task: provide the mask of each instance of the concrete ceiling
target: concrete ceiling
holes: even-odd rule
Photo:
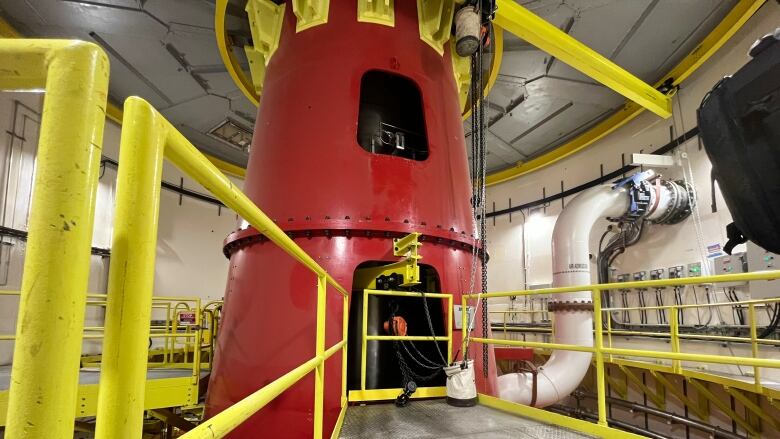
[[[236,164],[246,165],[247,153],[206,133],[227,119],[252,129],[256,110],[237,88],[224,68],[216,46],[213,27],[214,0],[0,0],[0,13],[27,36],[77,38],[100,44],[109,54],[111,65],[110,97],[117,104],[132,95],[142,96],[152,103],[195,144],[206,152]],[[625,101],[622,97],[512,35],[505,33],[505,50],[498,80],[488,98],[488,172],[493,172],[535,157],[559,146],[620,108]],[[703,39],[735,4],[736,0],[523,0],[521,4],[649,83],[657,81]],[[230,0],[227,27],[234,39],[241,41],[249,37],[242,0]],[[467,136],[471,122],[465,122]]]
[[[570,140],[621,108],[625,101],[623,97],[505,31],[504,55],[498,79],[488,98],[489,131],[486,137],[488,174],[539,156]],[[708,34],[736,4],[735,0],[524,0],[519,3],[638,77],[651,84],[660,80]],[[469,139],[470,120],[464,124]]]
[[[204,151],[235,164],[246,166],[247,152],[206,134],[227,118],[251,130],[254,124],[256,109],[236,87],[222,64],[214,36],[214,0],[0,0],[0,13],[24,35],[53,38],[76,38],[97,43],[105,49],[110,59],[110,100],[120,105],[128,96],[137,95],[146,99],[156,107],[195,144]],[[245,29],[245,17],[229,16],[229,25],[234,29]]]

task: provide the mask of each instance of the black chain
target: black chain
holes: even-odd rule
[[[435,346],[441,360],[443,366],[447,366],[447,361],[444,356],[437,341],[431,318],[429,310],[426,296],[424,291],[420,291],[422,298],[426,317],[428,326],[430,333],[433,338],[433,342]],[[431,361],[432,364],[436,364],[435,363]]]
[[[410,352],[406,345],[403,341],[394,340],[393,343],[395,353],[402,375],[403,385],[404,389],[411,380],[422,382],[427,382],[434,378],[443,370],[443,366],[435,363],[419,351],[413,343],[409,342],[414,350],[421,358],[422,362]],[[435,371],[427,375],[420,375],[410,368],[400,348],[403,348],[409,358],[417,365],[425,369],[433,370]],[[431,333],[434,337],[434,342],[446,367],[446,361],[443,356],[436,341],[426,299],[423,292],[422,292],[425,311]],[[393,335],[398,335],[395,314],[396,308],[391,304],[390,322]]]

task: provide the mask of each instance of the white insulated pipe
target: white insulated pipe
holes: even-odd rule
[[[622,187],[614,189],[612,185],[602,185],[583,191],[569,202],[556,221],[552,237],[553,287],[559,287],[591,284],[591,276],[589,244],[591,229],[600,218],[619,217],[628,211],[630,202],[627,190]],[[556,403],[570,394],[581,382],[590,366],[592,353],[555,350],[547,362],[538,368],[535,407],[543,407]],[[579,310],[568,310],[555,312],[553,330],[553,342],[591,347],[593,343],[593,311]],[[531,373],[510,373],[498,377],[499,398],[530,406],[533,399],[533,377]],[[572,293],[557,294],[552,297],[552,302],[592,302],[591,291],[580,291]]]

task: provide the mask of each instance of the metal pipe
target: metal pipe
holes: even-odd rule
[[[125,124],[121,134],[120,160],[123,165],[118,168],[116,210],[112,241],[113,259],[109,273],[108,293],[105,323],[105,341],[97,407],[96,438],[136,438],[142,435],[145,386],[153,288],[160,196],[160,187],[166,132],[164,120],[155,110],[138,99],[129,98],[124,105],[129,123]]]
[[[745,437],[719,428],[715,426],[669,412],[641,404],[612,397],[606,397],[607,403],[618,405],[672,421],[684,425],[712,434],[715,438],[732,439],[745,439]],[[587,393],[583,393],[578,396],[594,399],[597,396]]]
[[[554,345],[565,346],[570,350],[555,350],[548,361],[541,367],[544,371],[535,377],[529,373],[516,373],[503,375],[498,378],[499,397],[528,406],[533,400],[538,408],[555,403],[569,394],[579,385],[590,366],[593,349],[593,311],[575,309],[555,314],[553,325]],[[603,185],[582,192],[569,203],[559,216],[554,227],[552,248],[553,256],[553,285],[557,287],[575,285],[586,285],[591,283],[589,259],[589,240],[592,227],[600,218],[620,216],[628,210],[629,201],[625,188],[613,189],[612,185]],[[591,302],[590,287],[553,296],[555,302]],[[571,348],[574,344],[578,348],[576,353]]]
[[[17,327],[18,338],[14,350],[7,418],[6,436],[14,438],[72,438],[76,409],[79,369],[90,259],[90,251],[108,85],[109,64],[105,53],[95,44],[66,40],[1,40],[0,45],[0,64],[14,67],[0,71],[0,89],[46,89],[40,132],[37,165],[29,225],[29,236],[24,266]]]

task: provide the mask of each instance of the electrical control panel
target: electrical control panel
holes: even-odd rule
[[[702,266],[701,262],[696,262],[692,263],[687,264],[687,277],[697,277],[702,276]]]
[[[681,265],[678,266],[668,267],[668,278],[671,279],[677,279],[685,277],[685,267]]]
[[[750,241],[747,241],[747,247],[746,258],[747,266],[750,272],[774,270],[777,270],[780,265],[780,256],[767,251]],[[752,281],[748,282],[750,294],[752,299],[760,299],[780,297],[780,280],[774,280],[772,281]]]
[[[650,270],[650,280],[654,280],[665,279],[666,277],[666,270],[662,268],[658,268],[656,269]]]
[[[735,253],[731,255],[725,255],[716,257],[713,261],[714,265],[714,274],[728,274],[743,273],[747,271],[747,262],[745,257],[745,253]]]
[[[731,255],[725,255],[719,256],[713,259],[714,275],[743,273],[748,271],[747,259],[746,258],[745,253],[735,253]],[[717,287],[732,287],[745,285],[747,282],[740,282],[718,283]]]

